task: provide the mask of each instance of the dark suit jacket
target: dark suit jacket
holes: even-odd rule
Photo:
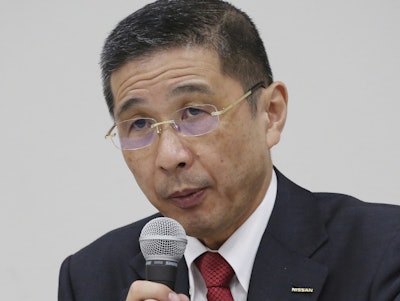
[[[249,287],[248,300],[255,301],[267,300],[276,301],[312,300],[335,301],[387,301],[400,300],[400,207],[380,204],[368,204],[345,195],[326,193],[312,193],[291,182],[276,170],[278,179],[278,190],[276,202],[269,222],[257,252]],[[133,281],[144,278],[145,261],[140,251],[138,240],[141,229],[153,216],[106,234],[85,248],[65,260],[60,270],[59,301],[111,301],[124,300],[130,285]],[[188,273],[184,257],[179,264],[176,285],[176,292],[188,294]]]

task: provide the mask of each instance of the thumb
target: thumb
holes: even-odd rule
[[[169,301],[190,301],[188,297],[187,296],[183,294],[179,294],[179,295],[173,292],[172,292],[168,294]]]

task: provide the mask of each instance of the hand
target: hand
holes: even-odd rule
[[[182,294],[177,294],[165,285],[149,281],[139,280],[132,283],[130,287],[126,301],[190,301],[186,295]]]

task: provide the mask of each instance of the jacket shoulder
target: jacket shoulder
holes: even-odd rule
[[[159,215],[154,215],[122,227],[111,231],[102,236],[74,254],[65,259],[60,269],[59,288],[59,300],[65,301],[90,300],[106,301],[113,300],[125,300],[127,290],[132,282],[140,277],[133,270],[130,264],[133,259],[140,254],[140,248],[138,240],[141,231],[144,225],[150,220]]]
[[[365,202],[349,195],[334,193],[313,193],[326,219],[328,224],[337,221],[341,223],[349,223],[351,224],[356,222],[360,226],[364,226],[368,228],[373,228],[390,227],[398,230],[400,226],[400,206],[390,204]]]
[[[138,240],[142,229],[147,222],[158,216],[157,214],[145,218],[130,224],[113,230],[101,236],[91,243],[74,254],[73,256],[76,260],[81,257],[86,259],[91,258],[101,258],[102,262],[106,258],[108,254],[113,254],[113,257],[122,257],[126,256],[131,259],[136,253],[140,252],[140,248]]]

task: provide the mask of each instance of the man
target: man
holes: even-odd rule
[[[104,92],[109,109],[116,123],[106,134],[121,150],[127,164],[145,195],[163,216],[174,218],[183,225],[189,237],[184,257],[179,264],[174,291],[161,284],[143,280],[145,262],[139,248],[138,237],[143,226],[156,215],[111,232],[65,260],[60,271],[59,300],[130,300],[202,300],[211,292],[201,266],[201,254],[219,253],[234,273],[227,289],[231,300],[369,300],[377,301],[400,300],[400,209],[395,206],[364,203],[348,196],[328,193],[312,193],[291,182],[273,167],[269,150],[278,143],[286,120],[287,92],[284,83],[274,82],[264,46],[254,25],[247,15],[227,3],[217,0],[160,0],[148,5],[122,20],[106,40],[102,55],[102,65]]]

